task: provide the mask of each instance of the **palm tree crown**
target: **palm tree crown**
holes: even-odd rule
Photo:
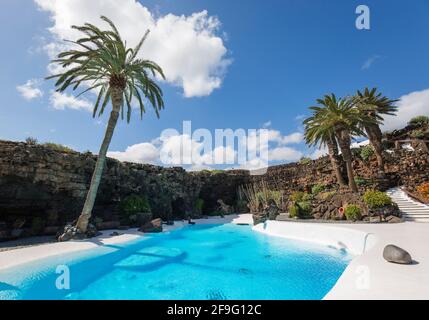
[[[355,96],[357,100],[357,105],[361,112],[365,112],[370,116],[377,118],[378,121],[384,121],[382,115],[395,115],[397,111],[397,107],[395,104],[399,100],[392,100],[387,97],[382,95],[382,93],[378,92],[376,87],[370,90],[366,87],[362,92],[358,90]]]
[[[159,112],[164,106],[161,89],[150,76],[156,77],[158,75],[165,79],[162,69],[153,61],[136,58],[149,32],[147,31],[135,48],[127,48],[117,29],[111,20],[103,16],[100,18],[109,24],[111,30],[103,31],[91,24],[87,23],[83,26],[73,26],[71,27],[84,33],[85,37],[75,41],[67,41],[76,44],[76,48],[60,53],[57,59],[51,61],[59,64],[67,70],[63,73],[54,75],[47,78],[59,78],[55,84],[58,92],[62,92],[71,87],[75,90],[82,85],[89,86],[77,96],[92,90],[99,90],[98,96],[94,106],[93,115],[102,114],[111,97],[113,88],[120,88],[123,95],[122,100],[126,102],[127,110],[127,119],[129,123],[132,109],[131,105],[133,97],[137,100],[140,110],[141,117],[145,110],[144,98],[148,99],[159,118]],[[122,102],[121,109],[122,119],[124,114],[124,107]]]

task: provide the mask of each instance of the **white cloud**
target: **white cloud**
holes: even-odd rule
[[[102,15],[109,17],[117,26],[121,34],[129,46],[135,46],[148,28],[152,31],[141,51],[140,56],[157,62],[164,70],[168,82],[182,87],[186,97],[205,96],[221,86],[224,73],[230,62],[226,57],[227,51],[223,40],[218,34],[221,23],[216,17],[209,16],[207,11],[202,11],[188,16],[169,14],[157,18],[145,7],[136,0],[60,0],[34,0],[41,10],[49,12],[53,23],[49,30],[53,37],[53,41],[44,47],[51,58],[64,46],[62,39],[74,40],[81,36],[77,31],[70,28],[71,25],[81,25],[87,22],[99,25],[103,22],[98,18]]]
[[[40,88],[40,81],[37,79],[31,79],[26,82],[26,83],[22,85],[18,85],[16,88],[18,92],[22,95],[23,98],[29,101],[43,96],[43,92]]]
[[[429,89],[425,89],[427,90],[418,91],[410,93],[406,95],[402,96],[397,104],[398,110],[397,116],[386,116],[384,123],[383,130],[388,131],[401,128],[407,125],[408,121],[412,118],[416,116],[423,115],[429,115]]]
[[[297,161],[303,156],[302,152],[294,148],[284,146],[284,143],[294,143],[299,140],[297,133],[285,136],[279,132],[274,130],[268,131],[272,134],[267,136],[271,139],[272,144],[261,143],[261,136],[262,132],[260,130],[250,131],[246,139],[241,139],[234,145],[225,144],[221,145],[216,145],[216,141],[212,141],[210,137],[198,138],[192,137],[188,134],[181,134],[172,129],[164,131],[161,136],[156,138],[151,141],[130,146],[124,151],[119,151],[109,152],[108,156],[124,161],[142,163],[149,163],[167,166],[181,166],[193,171],[205,169],[210,169],[217,166],[252,170],[266,168],[268,161],[281,161],[286,162]]]
[[[265,128],[271,127],[272,123],[270,120],[268,121],[264,123],[263,123],[262,127]]]
[[[302,142],[304,137],[302,133],[298,132],[295,132],[291,134],[287,135],[282,135],[281,131],[271,129],[267,129],[268,136],[269,140],[270,141],[278,143],[282,145],[293,144],[298,144]]]
[[[328,155],[328,149],[327,147],[323,147],[315,150],[309,157],[314,160],[325,156]]]
[[[159,150],[153,144],[149,143],[139,143],[141,144],[136,144],[128,147],[124,152],[107,152],[107,156],[118,160],[127,162],[144,163],[156,163],[159,158]]]
[[[365,61],[361,67],[362,70],[367,70],[378,60],[382,58],[380,55],[373,55]]]
[[[287,162],[295,161],[299,160],[303,155],[302,152],[299,151],[295,149],[287,147],[278,147],[269,151],[269,160],[272,161],[289,161]]]
[[[53,108],[60,110],[68,109],[92,111],[93,109],[93,104],[87,100],[77,98],[72,95],[69,95],[65,93],[53,92],[52,91],[50,98],[50,102]]]

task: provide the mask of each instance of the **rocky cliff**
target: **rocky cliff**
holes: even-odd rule
[[[69,151],[63,152],[40,145],[31,145],[20,142],[0,141],[0,239],[3,231],[15,229],[24,229],[24,235],[43,234],[76,218],[81,210],[97,157],[89,153],[84,154]],[[236,189],[238,185],[248,182],[248,172],[241,171],[218,173],[205,172],[191,173],[181,168],[164,168],[156,166],[124,163],[108,158],[93,213],[104,221],[119,221],[119,202],[130,194],[140,194],[148,197],[154,216],[166,219],[177,219],[200,214],[195,207],[196,200],[201,197],[204,201],[203,213],[216,212],[218,199],[223,199],[226,203],[233,204],[236,200]],[[3,237],[9,237],[3,232]]]

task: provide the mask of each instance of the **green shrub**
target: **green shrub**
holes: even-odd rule
[[[299,213],[300,209],[299,206],[295,203],[289,206],[289,217],[292,218],[298,218],[300,213],[300,211]]]
[[[290,197],[290,200],[294,202],[297,202],[302,201],[303,197],[304,197],[305,193],[301,191],[297,191],[293,193],[292,193]]]
[[[409,125],[420,126],[428,126],[429,124],[429,117],[427,116],[425,116],[421,115],[423,116],[418,116],[411,119],[408,123]]]
[[[372,184],[373,182],[373,180],[371,179],[367,179],[362,177],[356,176],[354,179],[357,186],[359,187],[368,186]]]
[[[195,205],[196,211],[197,209],[200,213],[201,212],[204,206],[204,200],[200,198],[199,197],[196,201]]]
[[[289,216],[292,218],[306,218],[311,216],[312,209],[311,204],[311,202],[307,201],[302,201],[298,202],[295,202],[291,205],[289,207]]]
[[[368,207],[372,209],[385,207],[386,206],[392,204],[392,200],[391,199],[386,193],[379,191],[367,191],[364,195],[364,201],[368,206]]]
[[[27,137],[25,141],[28,145],[36,145],[38,144],[38,140],[35,138],[31,137]]]
[[[367,146],[362,147],[360,151],[360,156],[362,160],[367,161],[374,155],[374,150],[372,145],[365,145]]]
[[[65,152],[69,153],[70,152],[74,152],[74,150],[66,146],[59,144],[48,142],[46,143],[44,143],[43,146],[54,150],[57,151],[61,152]]]
[[[417,139],[424,139],[426,135],[426,133],[424,131],[420,130],[413,130],[410,134],[411,137]]]
[[[345,215],[348,221],[349,220],[354,221],[358,221],[362,219],[361,209],[359,206],[351,204],[352,205],[347,205],[347,207],[345,209]]]
[[[312,201],[314,199],[314,195],[310,193],[304,193],[304,195],[302,197],[301,201]]]
[[[328,192],[321,192],[319,195],[320,199],[325,200],[323,201],[329,200],[338,192],[334,191],[330,191]]]
[[[311,192],[313,195],[317,195],[325,190],[325,186],[321,184],[317,184],[313,186]]]
[[[143,212],[151,212],[151,209],[146,196],[132,195],[131,195],[127,197],[121,202],[121,208],[122,212],[128,215],[130,215]]]
[[[311,163],[312,161],[312,159],[308,157],[302,157],[299,162],[299,164],[305,165]]]
[[[311,202],[309,201],[300,201],[302,202],[298,202],[297,204],[299,208],[299,215],[301,218],[305,218],[311,216],[312,209]]]

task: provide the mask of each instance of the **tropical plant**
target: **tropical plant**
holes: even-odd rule
[[[374,151],[376,155],[379,168],[384,173],[383,145],[382,144],[382,133],[379,125],[384,121],[383,115],[395,115],[397,111],[397,106],[394,104],[399,100],[392,100],[384,96],[379,92],[377,92],[377,88],[370,89],[365,88],[362,92],[358,90],[355,97],[358,110],[361,112],[363,117],[368,117],[374,121],[366,121],[360,122],[361,127],[365,132],[371,144],[374,148]]]
[[[238,188],[238,192],[241,198],[247,200],[248,206],[251,212],[258,212],[265,207],[269,205],[272,200],[280,208],[284,208],[284,199],[283,192],[275,190],[271,190],[268,185],[265,181],[260,181],[262,182],[258,182],[241,186]]]
[[[290,219],[291,218],[299,218],[299,211],[300,209],[298,205],[295,202],[291,204],[288,209]]]
[[[311,192],[313,195],[317,195],[325,190],[325,185],[321,184],[317,184],[312,187]]]
[[[370,190],[366,191],[363,197],[365,203],[368,207],[372,209],[381,208],[392,204],[392,201],[390,197],[385,193],[380,191]]]
[[[290,198],[290,200],[295,202],[302,201],[303,198],[305,194],[303,191],[296,191],[292,193],[289,198]]]
[[[421,115],[423,116],[418,116],[411,119],[408,123],[408,125],[419,126],[428,126],[429,124],[429,117],[427,116],[425,116]]]
[[[360,149],[360,158],[361,156],[362,160],[367,161],[373,156],[375,152],[374,151],[374,147],[371,145],[366,145]]]
[[[361,208],[357,205],[356,205],[351,204],[346,206],[344,213],[348,221],[349,220],[354,221],[358,221],[362,219]]]
[[[298,202],[294,202],[288,207],[289,217],[294,218],[310,218],[312,209],[311,204],[309,201],[302,201]]]
[[[358,111],[355,105],[355,99],[347,98],[342,98],[338,99],[334,94],[327,95],[322,99],[317,100],[318,106],[309,107],[313,112],[312,116],[304,121],[306,129],[306,141],[311,144],[323,141],[325,143],[334,137],[338,143],[346,166],[349,188],[354,192],[358,191],[357,187],[354,181],[354,176],[352,164],[351,141],[351,135],[365,136],[364,132],[361,128],[362,124],[375,121],[373,119]],[[340,172],[338,172],[336,177],[340,177]],[[331,146],[336,145],[331,142]]]
[[[76,225],[80,232],[86,232],[88,223],[94,204],[105,164],[107,151],[110,143],[120,114],[123,119],[125,107],[127,111],[127,122],[131,121],[132,99],[135,98],[140,109],[140,117],[145,111],[145,105],[148,100],[159,118],[159,112],[164,106],[162,90],[153,79],[158,75],[165,79],[162,69],[154,62],[138,58],[137,56],[150,31],[147,31],[135,48],[127,48],[116,27],[112,21],[103,15],[101,19],[110,26],[110,30],[102,30],[91,24],[87,23],[82,26],[71,26],[85,35],[77,41],[70,41],[75,47],[63,52],[52,62],[64,67],[64,72],[47,78],[57,78],[56,86],[58,92],[63,92],[70,87],[74,90],[83,85],[87,86],[79,95],[92,90],[98,90],[98,96],[94,105],[93,116],[102,114],[110,100],[112,107],[104,138],[102,142],[84,206]]]
[[[323,119],[319,113],[313,113],[313,115],[306,119],[303,123],[305,127],[305,134],[304,134],[306,142],[310,147],[315,146],[321,148],[326,147],[328,151],[329,158],[337,180],[337,183],[342,187],[346,186],[346,183],[343,177],[342,172],[343,163],[339,153],[337,140],[335,136],[335,132],[333,127],[327,126],[322,126]]]
[[[356,182],[357,186],[362,187],[368,186],[374,183],[375,182],[371,179],[364,178],[359,176],[356,176],[355,179],[355,184]]]

